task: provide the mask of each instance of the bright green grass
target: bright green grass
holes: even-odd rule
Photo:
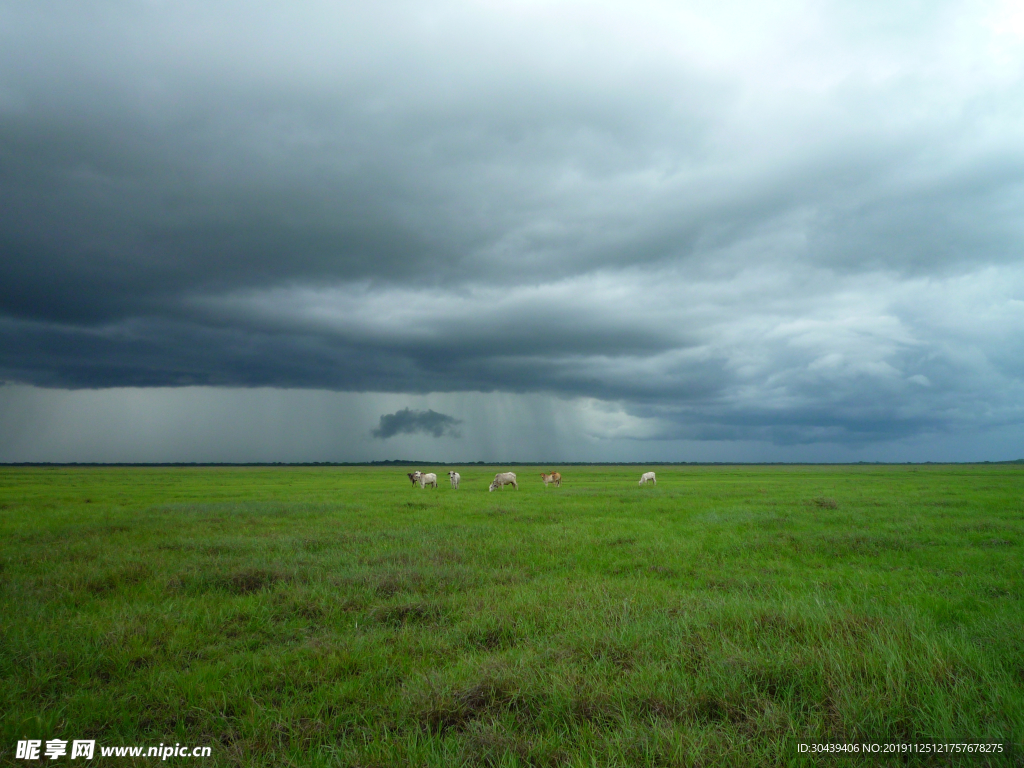
[[[638,487],[639,467],[566,467],[563,488],[542,488],[537,468],[517,467],[521,491],[486,492],[495,468],[464,467],[461,490],[433,489],[411,488],[402,468],[0,468],[0,761],[11,761],[18,738],[94,738],[102,745],[209,744],[214,754],[203,765],[846,765],[846,759],[800,758],[798,742],[903,742],[1022,741],[1024,731],[1024,466],[860,467],[657,467],[658,487]],[[939,764],[985,765],[977,759],[944,758]]]

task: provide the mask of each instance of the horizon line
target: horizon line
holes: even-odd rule
[[[448,462],[404,460],[388,460],[361,462],[308,461],[302,462],[107,462],[0,462],[0,467],[257,467],[370,466],[407,466],[422,465],[445,466],[681,466],[856,466],[860,465],[899,466],[1003,464],[1024,464],[1024,458],[1010,460],[946,461],[852,461],[840,462],[788,461],[767,462],[763,461],[667,461],[593,462],[568,461],[563,462],[487,461]]]

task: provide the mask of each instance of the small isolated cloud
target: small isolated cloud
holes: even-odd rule
[[[374,438],[387,439],[397,434],[413,434],[419,432],[431,434],[436,438],[440,438],[446,434],[452,437],[459,438],[462,434],[455,427],[463,422],[451,416],[429,409],[425,411],[411,410],[407,407],[392,414],[381,415],[379,426],[371,431]]]

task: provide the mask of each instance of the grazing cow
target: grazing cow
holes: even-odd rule
[[[458,490],[461,477],[459,473],[454,471],[449,471],[448,474],[450,479],[451,487]]]
[[[552,473],[541,473],[542,480],[546,489],[548,483],[553,483],[556,487],[560,487],[561,481],[561,475],[557,471]]]
[[[489,492],[494,490],[497,488],[503,490],[504,485],[511,485],[518,491],[518,486],[515,473],[511,472],[497,473],[489,488]]]
[[[656,477],[654,472],[647,472],[643,473],[639,481],[639,485],[643,485],[649,481],[656,485]]]
[[[408,478],[410,479],[413,486],[415,486],[419,481],[420,477],[422,473],[420,471],[416,471],[412,473],[407,473]]]
[[[419,479],[420,487],[424,488],[429,485],[436,489],[437,487],[437,477],[435,473],[428,473],[424,474],[420,473]]]

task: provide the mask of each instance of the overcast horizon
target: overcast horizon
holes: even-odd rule
[[[845,4],[480,2],[336,4],[105,2],[83,5],[0,2],[0,462],[630,461],[1003,461],[1024,458],[1024,9],[1015,2]]]

